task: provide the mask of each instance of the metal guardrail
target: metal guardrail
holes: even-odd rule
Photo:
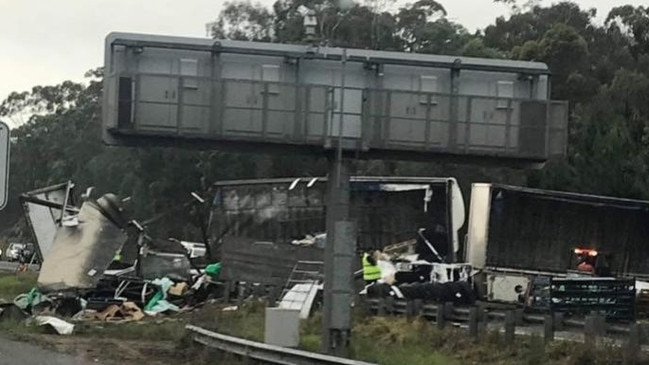
[[[506,321],[507,312],[519,312],[515,314],[520,326],[531,325],[544,325],[549,316],[540,314],[526,313],[521,309],[505,309],[481,307],[471,307],[440,303],[424,303],[420,300],[396,300],[392,298],[384,299],[365,299],[364,303],[369,310],[379,315],[392,314],[390,315],[422,316],[437,322],[439,317],[443,316],[443,321],[452,323],[465,324],[471,322],[471,312],[472,308],[479,311],[477,321],[497,321],[502,322]],[[582,331],[586,326],[586,321],[582,319],[566,318],[556,315],[554,325],[562,328]],[[605,332],[612,334],[629,334],[629,325],[609,323],[605,327]]]
[[[194,341],[205,346],[270,364],[293,365],[376,365],[376,364],[342,358],[310,352],[286,348],[278,346],[270,345],[217,333],[192,325],[187,325],[185,328],[192,333]]]
[[[0,261],[0,271],[10,272],[14,271],[18,268],[19,264],[20,263],[14,262]],[[39,271],[40,269],[40,265],[36,264],[32,264],[28,265],[28,270],[31,271]]]

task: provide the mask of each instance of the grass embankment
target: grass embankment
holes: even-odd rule
[[[548,365],[649,364],[647,361],[633,362],[626,361],[623,349],[604,346],[594,349],[582,344],[558,341],[545,345],[540,338],[519,338],[513,343],[507,343],[499,333],[487,333],[478,343],[469,338],[465,331],[454,329],[439,330],[424,320],[387,317],[366,317],[356,314],[350,353],[353,358],[383,365],[462,365],[466,364],[495,365]],[[75,333],[71,336],[45,335],[43,328],[8,322],[0,323],[0,330],[22,340],[35,342],[60,351],[81,354],[106,364],[114,363],[122,365],[133,364],[211,364],[218,360],[222,363],[233,364],[246,363],[192,344],[184,330],[185,323],[190,323],[222,333],[263,342],[264,332],[264,302],[250,302],[235,311],[223,311],[223,305],[209,305],[189,313],[171,316],[164,319],[146,319],[142,321],[118,324],[90,322],[76,323]],[[35,283],[35,276],[32,272],[23,274],[0,276],[0,298],[10,301],[18,294],[29,291]],[[320,350],[321,332],[321,317],[317,315],[301,324],[301,348],[312,351]]]
[[[6,302],[12,302],[17,295],[24,293],[26,293],[36,285],[37,273],[29,271],[28,272],[0,274],[0,300],[4,300]]]
[[[97,360],[104,364],[118,364],[122,365],[137,364],[149,364],[164,365],[181,363],[193,364],[185,360],[185,346],[181,346],[185,335],[184,327],[188,319],[186,314],[164,319],[149,319],[137,322],[119,323],[87,322],[75,322],[75,329],[72,336],[51,335],[47,328],[31,325],[24,321],[7,320],[0,322],[0,333],[13,339],[33,343],[56,351],[75,354],[91,363]],[[17,295],[27,292],[36,285],[37,274],[32,272],[0,275],[0,299],[10,303]]]
[[[545,345],[542,339],[537,337],[518,337],[514,343],[508,343],[500,333],[496,332],[487,333],[477,342],[471,339],[464,330],[450,328],[441,330],[422,319],[409,320],[404,318],[388,317],[367,317],[355,316],[353,334],[350,353],[353,358],[383,365],[433,365],[437,364],[462,365],[474,364],[485,365],[584,365],[625,364],[649,364],[646,360],[633,362],[626,358],[625,349],[602,345],[594,349],[580,343],[557,341]],[[264,303],[249,303],[236,312],[202,311],[196,319],[202,326],[223,333],[258,341],[263,341],[264,331]],[[316,316],[302,323],[301,332],[301,348],[312,351],[319,351],[321,336],[321,318]]]

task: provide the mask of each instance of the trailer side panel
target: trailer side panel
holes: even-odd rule
[[[619,273],[649,273],[649,249],[646,243],[649,232],[649,202],[527,189],[493,185],[490,200],[487,256],[486,260],[487,266],[554,271],[564,271],[569,268],[574,268],[570,253],[575,247],[593,248],[613,255],[610,264],[612,269]]]

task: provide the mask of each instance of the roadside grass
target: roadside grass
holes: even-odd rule
[[[6,273],[0,274],[0,299],[11,303],[17,295],[26,293],[36,285],[37,274],[36,272],[26,271],[28,272],[12,273]]]
[[[366,361],[375,362],[384,365],[459,365],[460,363],[447,356],[433,350],[427,342],[429,338],[421,335],[424,329],[431,326],[418,325],[413,327],[405,321],[401,322],[386,318],[369,319],[366,324],[357,324],[354,331],[352,345],[350,352],[353,358]],[[217,332],[234,336],[262,342],[264,338],[264,318],[265,302],[256,301],[243,304],[237,311],[223,311],[217,307],[209,309],[203,308],[193,320],[193,323]],[[321,330],[322,316],[319,312],[312,317],[301,323],[300,332],[300,348],[309,351],[319,352],[321,344]]]
[[[382,365],[465,365],[469,364],[492,365],[591,365],[627,364],[648,365],[647,359],[628,359],[625,349],[604,344],[593,347],[584,344],[564,341],[555,341],[546,345],[541,337],[517,337],[513,343],[506,342],[502,334],[496,331],[484,333],[478,341],[472,340],[464,330],[453,328],[439,329],[424,319],[408,319],[400,317],[366,317],[355,314],[350,353],[352,358]],[[252,302],[243,305],[236,311],[223,311],[217,306],[203,309],[192,319],[196,325],[222,333],[263,342],[264,328],[264,302]],[[317,313],[301,323],[300,334],[300,348],[306,350],[320,352],[322,315]],[[237,363],[231,357],[227,363]]]
[[[462,330],[451,328],[440,330],[422,318],[410,319],[399,317],[370,317],[355,313],[350,352],[352,358],[384,365],[462,365],[469,364],[492,365],[588,365],[626,364],[649,365],[647,359],[628,359],[625,349],[604,344],[592,348],[584,344],[564,341],[556,341],[546,345],[540,337],[517,337],[514,343],[507,343],[499,332],[484,333],[478,341],[473,340]],[[266,302],[255,300],[243,304],[235,310],[225,310],[224,304],[209,304],[192,312],[126,323],[76,322],[73,336],[48,336],[45,328],[29,324],[19,318],[0,321],[0,332],[13,338],[71,352],[80,344],[87,347],[90,352],[94,351],[97,344],[103,343],[109,346],[139,347],[131,352],[132,358],[152,356],[151,351],[159,352],[165,363],[178,357],[188,364],[212,364],[216,358],[227,364],[242,364],[247,362],[234,356],[216,352],[195,344],[183,328],[188,323],[221,333],[261,342],[264,340],[264,319]],[[11,302],[16,295],[29,291],[35,285],[36,273],[25,273],[0,275],[0,297]],[[302,321],[300,329],[300,348],[316,352],[320,351],[322,315],[317,313],[307,320]],[[124,360],[122,364],[137,363]]]
[[[112,338],[124,340],[153,341],[168,341],[177,342],[181,340],[184,336],[186,320],[181,318],[158,320],[152,318],[137,321],[124,323],[86,322],[75,322],[75,328],[74,335],[77,336],[99,338]]]
[[[243,338],[255,341],[264,341],[264,324],[266,301],[258,301],[254,300],[243,304],[236,309],[231,311],[223,310],[225,306],[219,305],[207,305],[199,310],[192,312],[189,319],[189,323],[210,330],[224,334]]]

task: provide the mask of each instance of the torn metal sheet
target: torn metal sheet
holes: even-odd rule
[[[127,234],[104,215],[96,203],[87,200],[82,206],[78,216],[78,226],[63,226],[58,228],[52,247],[42,265],[38,280],[38,288],[44,293],[77,289],[90,289],[96,287],[103,274],[113,260],[115,254],[127,240]]]
[[[60,184],[24,193],[20,198],[26,220],[33,234],[36,245],[37,253],[43,262],[51,249],[58,227],[58,222],[62,216],[61,212],[65,204],[67,213],[77,214],[78,209],[72,206],[71,193],[75,185],[71,182],[66,183]]]

